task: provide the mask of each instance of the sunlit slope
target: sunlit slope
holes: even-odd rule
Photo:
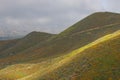
[[[40,32],[33,32],[29,34],[23,38],[20,39],[16,44],[17,45],[12,46],[8,49],[3,51],[4,52],[1,52],[0,56],[3,57],[5,57],[17,54],[17,53],[22,52],[27,49],[34,46],[34,45],[39,44],[45,41],[49,38],[53,36],[53,34],[51,34]]]
[[[21,80],[70,80],[68,79],[77,80],[107,80],[111,79],[114,80],[119,80],[120,70],[120,53],[119,55],[120,49],[119,51],[120,43],[120,31],[115,32],[115,33],[107,35],[83,47],[73,51],[71,53],[48,60],[35,64],[18,64],[11,66],[0,71],[0,73],[1,79],[16,80],[16,79]]]
[[[66,61],[66,62],[59,67],[54,70],[52,71],[54,72],[49,72],[49,73],[44,75],[44,76],[37,79],[35,80],[120,80],[120,31],[115,33],[114,33],[101,38],[96,41],[85,46],[81,48],[70,54],[69,55],[66,59],[62,59]]]

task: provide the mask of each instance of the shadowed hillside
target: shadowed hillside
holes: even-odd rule
[[[20,59],[25,55],[19,56],[17,57],[16,55],[21,52],[24,52],[26,49],[31,48],[36,45],[38,44],[42,44],[43,43],[49,38],[55,35],[51,34],[50,34],[42,32],[33,32],[29,34],[25,36],[25,37],[18,40],[13,40],[1,41],[0,44],[0,59],[1,57],[0,62],[0,67],[4,67],[8,65],[10,65],[18,62],[14,61],[12,61],[12,59],[17,60],[18,60],[19,63],[20,61]],[[10,59],[6,59],[5,57],[10,57]],[[28,56],[30,55],[25,54]],[[15,56],[15,58],[12,57]]]
[[[54,35],[46,33],[38,32],[33,32],[29,34],[23,38],[19,40],[16,44],[17,45],[15,45],[11,47],[5,51],[1,52],[0,58],[1,57],[7,56],[12,54],[13,54],[13,55],[19,52],[26,50],[28,48],[32,47],[38,43],[39,43],[39,44],[43,42]]]
[[[0,41],[0,52],[5,50],[15,45],[19,40],[19,39],[15,40],[12,40]]]
[[[99,12],[101,13],[95,13],[91,15],[80,21],[66,30],[50,39],[48,39],[48,40],[45,44],[41,45],[42,44],[35,46],[37,47],[35,47],[30,51],[29,49],[28,51],[26,50],[27,53],[31,53],[32,54],[33,52],[37,54],[35,55],[39,55],[39,57],[48,57],[60,54],[61,56],[61,53],[67,53],[73,50],[83,46],[101,37],[105,35],[113,32],[120,29],[119,22],[120,24],[120,15],[115,13],[109,13],[107,12],[103,13]],[[69,35],[68,33],[69,31]]]
[[[119,54],[120,50],[119,51],[120,44],[119,46],[120,40],[120,31],[117,31],[117,32],[105,36],[87,45],[73,51],[68,54],[63,55],[55,58],[50,59],[46,59],[46,60],[36,64],[19,64],[13,65],[4,69],[0,71],[0,78],[3,79],[14,80],[12,79],[25,80],[110,80],[108,79],[115,80],[113,79],[118,80],[120,79],[119,74],[120,76],[120,58],[119,60],[120,56]]]
[[[41,36],[39,33],[34,32],[32,33],[37,33],[32,35],[36,37],[32,37],[31,35],[28,35],[17,43],[16,45],[0,53],[2,54],[1,57],[10,56],[8,55],[12,53],[17,54],[16,56],[14,55],[7,58],[8,59],[0,60],[0,62],[1,62],[5,60],[5,62],[14,62],[12,61],[19,62],[21,60],[22,62],[27,61],[28,61],[41,58],[49,58],[55,56],[61,55],[72,51],[73,50],[83,46],[103,36],[113,32],[120,29],[120,24],[119,26],[120,20],[119,14],[106,12],[98,12],[100,13],[95,13],[91,15],[80,21],[66,30],[61,33],[50,38],[44,40],[44,38],[43,38],[44,44],[42,41],[42,44],[38,41],[42,38],[37,36]],[[44,36],[42,34],[42,37],[46,36],[45,37],[45,38],[49,35]],[[18,56],[17,59],[14,57]],[[35,38],[40,38],[38,39]],[[112,16],[112,20],[111,18]]]

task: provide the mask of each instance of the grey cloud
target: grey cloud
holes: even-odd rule
[[[120,13],[120,8],[119,10],[120,4],[120,0],[105,0],[104,3],[104,7],[105,7],[107,11],[116,12]]]
[[[103,9],[102,2],[105,0],[0,0],[0,24],[0,28],[3,29],[5,33],[6,32],[10,32],[14,31],[14,33],[19,34],[26,34],[30,32],[35,30],[38,31],[56,33],[58,33],[67,28],[71,25],[78,21],[79,20],[92,13],[98,11],[103,11]],[[3,28],[1,28],[1,27],[5,27]]]

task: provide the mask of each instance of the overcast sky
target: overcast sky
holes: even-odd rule
[[[120,0],[0,0],[0,34],[24,34],[28,33],[32,31],[38,31],[54,33],[58,33],[62,31],[83,18],[88,15],[95,12],[107,11],[114,12],[120,12],[120,4],[119,6]]]

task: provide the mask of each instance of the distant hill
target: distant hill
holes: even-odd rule
[[[18,27],[19,26],[15,27],[11,26],[6,24],[7,25],[1,25],[0,28],[0,40],[10,40],[18,38],[21,38],[25,36],[28,32],[29,31],[25,31],[24,27],[21,32],[20,26]]]
[[[20,39],[16,44],[5,51],[4,51],[0,53],[0,57],[9,56],[9,55],[13,55],[22,51],[26,50],[28,48],[33,47],[33,46],[41,43],[45,41],[49,38],[53,36],[53,34],[50,34],[42,32],[31,32],[31,33],[25,36],[25,37]]]
[[[100,13],[95,13],[91,15],[80,21],[74,25],[67,29],[61,33],[48,40],[45,44],[39,45],[38,45],[31,50],[28,50],[27,53],[37,53],[35,54],[40,56],[38,57],[45,57],[49,56],[48,57],[56,55],[61,55],[62,52],[64,54],[69,52],[73,50],[83,46],[103,36],[118,30],[120,29],[120,24],[119,26],[120,20],[120,15],[115,13],[103,12],[98,12]],[[37,50],[35,49],[38,48]],[[43,53],[45,54],[40,54]],[[112,16],[112,20],[111,18]],[[90,24],[91,22],[91,26]]]
[[[0,41],[0,52],[4,51],[9,48],[15,45],[19,40],[20,39],[16,39],[14,40],[10,40]]]

